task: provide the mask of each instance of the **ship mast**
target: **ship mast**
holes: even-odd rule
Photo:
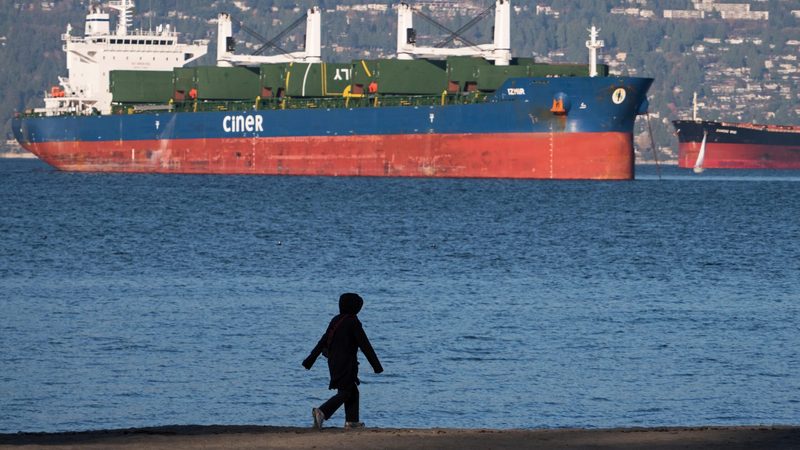
[[[590,77],[594,77],[598,76],[597,67],[597,50],[604,47],[604,40],[597,40],[599,33],[600,29],[597,29],[594,25],[589,29],[586,30],[590,32],[590,40],[586,41],[586,46],[590,52],[589,59],[590,73]]]
[[[124,36],[128,34],[128,29],[132,27],[132,16],[135,5],[134,0],[111,0],[108,4],[109,8],[119,11],[119,19],[117,25],[117,35]]]

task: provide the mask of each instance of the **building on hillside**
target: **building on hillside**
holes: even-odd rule
[[[674,10],[668,9],[663,11],[663,17],[666,19],[705,19],[705,11],[699,10]]]
[[[540,15],[551,16],[558,18],[560,16],[560,12],[555,10],[550,6],[545,6],[537,5],[536,8],[536,15]]]
[[[611,14],[620,15],[624,15],[633,17],[650,18],[655,17],[655,11],[637,8],[632,7],[628,8],[621,7],[611,8]]]
[[[769,20],[769,11],[720,11],[722,19],[727,20],[761,20],[765,21]]]

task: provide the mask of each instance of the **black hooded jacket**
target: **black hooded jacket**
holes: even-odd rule
[[[329,389],[337,389],[346,388],[354,384],[358,384],[358,369],[357,350],[361,350],[373,368],[376,373],[382,373],[383,369],[375,352],[369,341],[357,316],[363,305],[363,299],[356,294],[343,294],[339,300],[339,307],[340,313],[333,318],[322,337],[306,359],[302,363],[306,369],[310,369],[321,353],[327,353],[330,376]]]

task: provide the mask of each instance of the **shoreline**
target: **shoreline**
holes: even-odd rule
[[[800,448],[800,426],[719,426],[592,429],[533,429],[529,430],[465,429],[408,429],[366,428],[362,430],[345,430],[334,427],[325,427],[321,432],[310,428],[245,425],[183,425],[173,426],[51,433],[24,433],[0,434],[0,449],[42,447],[53,450],[71,448],[124,449],[171,449],[274,448],[290,449],[321,448],[339,449],[364,448],[401,449],[407,448],[456,449],[483,449],[542,448],[562,450],[591,448],[595,449],[646,448],[659,450],[674,449],[740,449],[767,448],[779,450]]]
[[[29,152],[23,152],[19,153],[15,152],[0,152],[0,159],[39,159],[35,155]]]

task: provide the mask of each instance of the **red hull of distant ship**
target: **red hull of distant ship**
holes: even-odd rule
[[[793,169],[800,170],[800,146],[785,146],[744,144],[707,143],[703,166],[703,168],[748,169]],[[698,157],[701,143],[697,142],[688,142],[679,144],[679,166],[683,168],[693,168]]]
[[[800,128],[794,126],[772,125],[763,125],[747,123],[728,123],[724,122],[679,120],[673,122],[679,139],[679,166],[683,168],[693,168],[697,161],[704,138],[706,143],[703,168],[741,169],[800,169]]]

